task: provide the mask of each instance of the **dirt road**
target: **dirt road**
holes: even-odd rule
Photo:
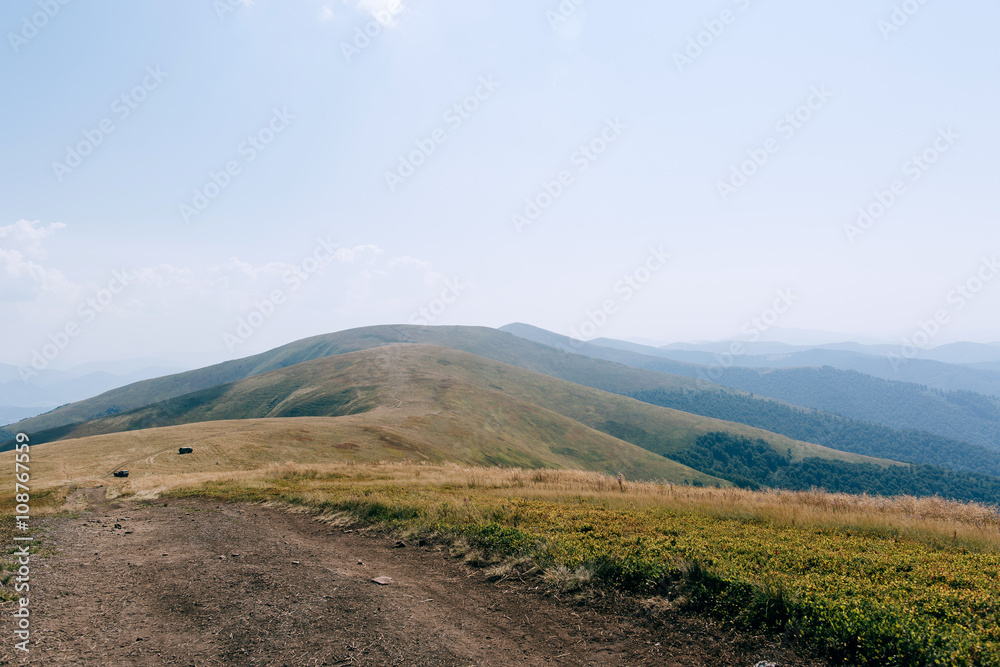
[[[32,646],[27,656],[13,650],[9,614],[4,613],[0,664],[47,665],[269,665],[602,665],[752,666],[764,659],[782,665],[816,665],[764,640],[725,633],[705,620],[680,615],[657,627],[615,612],[544,597],[536,588],[538,580],[488,583],[481,572],[433,547],[412,544],[398,548],[390,537],[342,531],[303,515],[255,505],[228,505],[199,500],[110,504],[91,493],[91,509],[78,518],[48,519],[45,542],[55,553],[32,560]],[[372,583],[373,577],[391,577],[389,585]]]

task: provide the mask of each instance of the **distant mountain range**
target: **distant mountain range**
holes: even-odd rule
[[[888,380],[914,383],[945,390],[963,390],[1000,396],[1000,360],[987,360],[974,363],[960,362],[948,362],[918,358],[906,359],[901,356],[898,348],[889,348],[877,353],[883,346],[838,345],[804,349],[776,343],[740,343],[747,352],[737,356],[726,355],[730,344],[711,344],[699,347],[689,345],[654,348],[603,338],[592,340],[593,344],[704,366],[723,363],[750,368],[784,368],[829,366],[841,370],[852,370]],[[975,344],[955,344],[930,351],[944,358],[976,358],[989,357],[984,351],[992,351],[993,357],[1000,357],[1000,346],[988,346]]]
[[[75,447],[86,442],[99,461],[112,460],[96,452],[128,446],[127,432],[152,447],[163,438],[186,441],[202,431],[267,449],[270,445],[261,433],[274,433],[274,421],[307,420],[302,442],[331,437],[334,450],[310,449],[311,455],[351,456],[535,467],[564,467],[625,473],[632,477],[688,483],[807,488],[812,485],[848,492],[939,494],[960,499],[1000,500],[1000,454],[972,444],[914,431],[899,431],[807,409],[696,379],[704,367],[592,343],[583,344],[525,325],[510,325],[517,334],[481,327],[373,326],[304,339],[261,354],[192,371],[141,381],[21,422],[6,429],[7,437],[18,431],[29,432],[35,445]],[[682,371],[679,375],[632,365],[639,361]],[[259,456],[227,449],[232,466],[241,457],[259,460]],[[825,378],[813,369],[784,369],[808,372],[802,382]],[[899,466],[887,457],[920,465]],[[526,334],[547,342],[526,340]]]
[[[700,379],[699,388],[711,383],[781,400],[794,405],[811,408],[899,429],[915,429],[1000,451],[1000,398],[966,390],[945,391],[914,383],[887,380],[853,370],[839,370],[830,366],[801,366],[786,368],[751,368],[734,365],[743,362],[743,356],[709,365],[671,359],[659,348],[649,348],[619,341],[582,342],[525,324],[511,324],[500,329],[522,337],[567,351],[668,374]],[[701,355],[707,352],[684,352]],[[988,371],[975,372],[993,375]]]
[[[91,397],[109,390],[143,380],[177,372],[179,368],[137,360],[133,361],[85,364],[65,371],[49,369],[28,375],[23,379],[18,367],[0,363],[0,425],[10,424],[48,411],[58,406]]]
[[[786,343],[769,341],[717,341],[697,343],[676,343],[660,346],[639,345],[640,348],[651,348],[669,352],[673,351],[706,352],[715,353],[728,351],[734,343],[740,344],[748,355],[784,355],[815,350],[850,352],[875,357],[882,357],[892,354],[900,355],[900,344],[865,344],[854,342],[840,342],[811,345],[795,345]],[[1000,361],[1000,342],[986,343],[958,342],[918,351],[913,355],[913,359],[955,364],[969,364]],[[623,345],[629,346],[636,344],[607,338],[596,338],[589,342],[612,347]]]

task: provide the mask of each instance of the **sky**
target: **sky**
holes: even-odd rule
[[[1000,341],[1000,300],[997,178],[1000,173],[1000,44],[995,35],[1000,6],[994,1],[787,0],[649,1],[229,0],[167,1],[6,0],[0,7],[0,83],[3,93],[0,163],[0,363],[48,368],[131,358],[229,359],[256,353],[306,336],[384,323],[499,325],[522,321],[568,335],[672,341],[769,338],[786,331],[823,331],[841,337],[930,347],[958,340]]]

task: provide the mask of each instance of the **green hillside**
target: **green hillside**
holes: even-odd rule
[[[656,406],[450,348],[415,344],[407,344],[316,359],[235,382],[187,394],[130,411],[33,434],[36,442],[204,421],[302,416],[342,416],[395,407],[405,401],[431,405],[455,414],[481,414],[494,408],[499,400],[513,401],[523,408],[533,405],[664,456],[690,447],[698,436],[717,431],[766,440],[775,450],[799,460],[810,457],[850,461],[871,460],[750,427]],[[482,423],[485,430],[496,419]]]
[[[316,359],[397,343],[421,343],[449,347],[567,380],[617,393],[659,388],[693,388],[697,383],[689,378],[666,376],[660,373],[570,354],[492,328],[456,326],[428,327],[401,325],[386,325],[354,329],[302,339],[260,354],[203,368],[135,383],[88,399],[67,405],[0,430],[10,438],[18,431],[37,432],[132,409]]]
[[[119,414],[31,435],[33,444],[49,448],[57,437],[59,458],[77,450],[115,465],[143,469],[145,458],[170,449],[166,442],[180,446],[195,444],[201,456],[206,436],[215,442],[245,442],[248,451],[226,446],[224,460],[240,469],[284,461],[390,460],[586,470],[625,474],[627,478],[726,486],[728,481],[698,472],[550,408],[575,387],[563,381],[448,348],[418,345],[398,345],[313,360]],[[265,430],[300,428],[301,419],[310,425],[305,437],[295,436],[293,443],[309,442],[302,452],[253,434]],[[672,414],[676,412],[582,387],[580,401],[595,404],[605,400],[635,404],[650,413]],[[671,433],[678,446],[704,432],[679,422]],[[284,449],[271,460],[256,452],[261,446]],[[200,457],[174,458],[184,464],[175,472],[192,472],[190,465]],[[128,450],[134,441],[145,443],[140,453],[117,454],[116,448]],[[549,394],[554,398],[544,402],[532,402],[531,397]],[[725,427],[723,421],[699,419],[716,428]]]
[[[1000,452],[980,446],[917,430],[900,430],[874,423],[852,419],[834,414],[790,405],[777,400],[736,392],[655,389],[632,392],[631,397],[654,404],[696,414],[747,424],[796,439],[812,442],[843,451],[907,462],[940,466],[963,472],[972,472],[1000,477]]]
[[[410,449],[418,460],[530,467],[566,467],[625,474],[634,478],[720,484],[720,477],[697,473],[675,462],[704,435],[717,432],[765,443],[775,454],[795,460],[818,459],[885,466],[888,462],[847,454],[742,425],[689,414],[579,385],[455,349],[407,343],[316,359],[122,413],[33,434],[34,443],[203,422],[301,417],[338,417],[366,428],[382,428],[388,441]]]

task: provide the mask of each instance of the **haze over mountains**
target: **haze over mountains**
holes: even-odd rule
[[[776,351],[776,346],[762,345],[757,353],[746,353],[734,358],[727,356],[728,344],[722,347],[711,345],[696,349],[689,347],[644,348],[640,346],[622,347],[619,341],[604,339],[594,339],[595,344],[638,352],[701,365],[719,364],[721,360],[737,366],[756,368],[781,368],[829,366],[841,370],[851,370],[894,381],[911,382],[945,390],[966,390],[992,394],[1000,393],[1000,372],[989,370],[991,364],[1000,364],[996,359],[989,359],[976,363],[960,363],[918,358],[908,359],[900,357],[898,347],[878,352],[882,346],[863,346],[870,351],[862,352],[834,347],[824,347],[800,349],[784,346],[784,351]],[[971,354],[966,358],[983,358],[984,354]],[[995,356],[1000,356],[1000,347],[996,347]],[[944,357],[961,356],[942,353]],[[749,344],[744,343],[748,350],[754,350]]]
[[[146,379],[158,377],[183,370],[181,366],[160,360],[149,359],[85,364],[65,370],[49,369],[37,372],[30,368],[0,364],[0,425],[12,423],[50,410],[60,405],[88,398],[112,389]]]
[[[777,341],[733,341],[726,340],[709,342],[678,342],[662,345],[641,344],[646,348],[652,347],[665,352],[676,351],[693,351],[728,352],[733,342],[739,342],[748,355],[778,355],[815,350],[823,350],[853,352],[873,356],[883,356],[893,354],[900,355],[901,344],[869,343],[850,342],[845,340],[815,344],[792,343]],[[1000,356],[1000,342],[989,343],[957,342],[919,350],[915,353],[911,353],[913,360],[924,360],[955,364],[972,364],[991,361],[997,361]],[[606,338],[595,338],[591,342],[607,346],[632,345],[636,343]]]
[[[831,366],[799,366],[788,368],[746,368],[741,366],[744,356],[712,357],[714,362],[704,365],[670,358],[660,348],[646,348],[632,344],[617,344],[613,347],[592,342],[584,343],[525,324],[506,325],[502,330],[561,349],[637,367],[699,379],[702,386],[713,383],[856,419],[902,429],[914,429],[976,444],[992,449],[1000,449],[1000,391],[986,395],[969,390],[943,391],[915,383],[883,379],[855,371],[839,370]],[[986,371],[976,371],[992,377],[1000,375]]]
[[[392,326],[368,327],[308,338],[254,356],[133,383],[4,428],[5,437],[22,430],[47,447],[87,446],[105,452],[94,460],[115,460],[112,450],[130,442],[125,433],[160,434],[171,442],[195,442],[199,423],[228,443],[222,464],[243,467],[249,459],[231,446],[232,441],[269,449],[277,421],[302,420],[303,442],[326,442],[329,447],[309,445],[310,456],[344,456],[520,466],[579,468],[682,483],[825,488],[851,492],[940,494],[958,498],[1000,500],[1000,456],[996,399],[969,391],[951,393],[830,367],[754,368],[704,366],[669,358],[671,352],[618,341],[581,342],[517,323],[503,328]],[[148,446],[159,446],[157,439],[141,436]],[[871,418],[851,419],[864,408]],[[928,429],[914,429],[910,424],[927,422]]]

